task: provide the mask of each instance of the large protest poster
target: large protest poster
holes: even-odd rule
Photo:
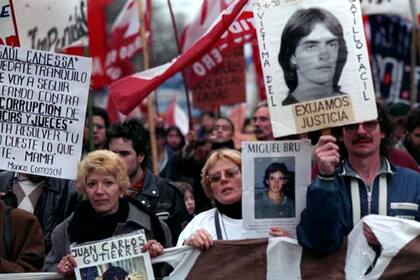
[[[18,42],[13,23],[12,12],[9,0],[0,0],[0,45],[3,45],[18,46]]]
[[[269,229],[273,226],[279,226],[287,230],[294,236],[296,226],[300,219],[300,212],[305,208],[306,202],[306,190],[310,183],[311,163],[311,145],[309,140],[300,140],[298,141],[262,141],[242,142],[242,179],[243,185],[242,208],[244,226],[251,231],[253,237],[268,237]]]
[[[218,57],[221,63],[212,73],[207,74],[205,78],[193,87],[193,107],[204,110],[212,110],[222,105],[230,105],[240,103],[246,101],[245,88],[245,69],[244,52],[242,47],[238,47],[237,49],[225,51],[222,55]],[[205,71],[204,68],[201,70]]]
[[[76,179],[77,165],[80,159],[82,150],[83,132],[91,71],[91,58],[71,56],[15,47],[0,46],[0,169],[61,178]]]
[[[16,23],[21,46],[34,49],[52,51],[58,51],[87,35],[87,9],[86,0],[38,0],[34,1],[30,0],[12,0],[13,4]]]
[[[137,231],[127,235],[118,236],[99,241],[86,243],[81,245],[71,246],[71,255],[75,258],[77,265],[75,272],[77,280],[100,279],[132,279],[153,280],[154,277],[149,254],[140,252],[146,241],[144,231]],[[119,276],[115,278],[110,276]]]
[[[337,0],[307,0],[269,1],[261,0],[254,3],[254,16],[256,20],[257,34],[267,96],[274,135],[278,137],[352,123],[375,119],[377,115],[375,99],[359,1]]]

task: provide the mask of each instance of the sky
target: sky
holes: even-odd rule
[[[192,20],[198,12],[201,6],[203,1],[201,0],[171,0],[171,3],[173,8],[175,12],[178,11],[185,13],[185,15],[190,19],[188,20]],[[167,0],[158,0],[162,2],[168,3],[167,2]]]

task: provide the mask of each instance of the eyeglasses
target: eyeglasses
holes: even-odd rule
[[[231,168],[225,169],[224,171],[218,172],[212,173],[214,174],[209,174],[207,177],[210,183],[218,183],[222,178],[222,173],[223,173],[225,178],[231,179],[235,177],[240,173],[240,169],[237,167],[233,167]]]
[[[378,125],[378,121],[376,120],[372,121],[370,121],[361,123],[348,125],[344,126],[344,130],[349,133],[353,133],[358,130],[359,126],[362,125],[363,129],[370,132],[375,131]]]

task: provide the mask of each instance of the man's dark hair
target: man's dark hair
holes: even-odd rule
[[[144,128],[139,119],[134,118],[123,122],[117,123],[112,124],[108,130],[107,138],[108,140],[108,147],[111,140],[115,138],[122,138],[125,140],[131,140],[132,142],[133,148],[138,155],[144,155],[144,159],[141,163],[141,167],[144,169],[147,165],[148,160],[149,144],[149,135],[146,129]]]
[[[179,127],[175,125],[172,125],[167,128],[165,137],[169,136],[168,135],[171,131],[175,131],[181,139],[180,147],[186,146],[184,145],[186,144],[185,137]]]
[[[93,106],[92,109],[92,116],[99,116],[104,120],[105,128],[108,129],[110,125],[110,122],[108,112],[103,108],[95,106]],[[86,118],[87,120],[88,113],[87,111],[86,114]]]
[[[166,135],[167,133],[165,128],[163,127],[155,127],[155,134],[156,138],[165,138],[166,140]]]
[[[265,171],[265,173],[263,183],[265,188],[268,188],[268,184],[266,182],[269,178],[270,174],[280,171],[286,179],[288,179],[289,173],[289,172],[286,165],[283,163],[278,162],[274,162],[270,164]]]
[[[417,109],[414,109],[408,114],[406,124],[406,128],[407,132],[411,132],[417,128],[418,127],[420,127],[420,108],[415,108]]]
[[[278,61],[284,72],[284,78],[290,92],[293,92],[296,88],[298,84],[298,78],[296,68],[291,62],[291,58],[295,53],[297,47],[302,38],[310,34],[314,28],[316,24],[322,23],[333,34],[338,37],[339,47],[336,67],[333,79],[333,87],[334,91],[340,91],[340,86],[338,86],[338,82],[347,59],[347,55],[348,53],[343,33],[343,29],[337,18],[330,12],[321,8],[310,8],[306,9],[299,9],[290,17],[283,30],[281,40],[280,51],[278,55]]]

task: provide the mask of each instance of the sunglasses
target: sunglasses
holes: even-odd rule
[[[363,129],[370,132],[375,131],[378,125],[378,121],[374,120],[375,121],[370,121],[356,124],[352,124],[344,126],[344,130],[349,133],[353,133],[358,130],[359,126],[362,125]]]
[[[224,171],[218,172],[211,174],[210,173],[207,177],[210,183],[218,183],[222,178],[222,174],[224,174],[224,177],[230,179],[231,179],[235,177],[240,173],[240,169],[237,167],[233,167],[231,168],[225,169]]]

